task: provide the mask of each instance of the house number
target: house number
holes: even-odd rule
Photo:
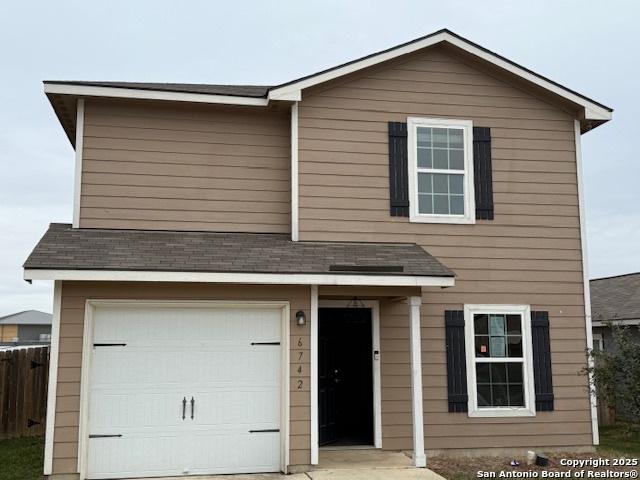
[[[302,379],[298,378],[296,384],[297,382],[297,390],[302,390],[303,388],[304,383]],[[296,370],[298,375],[302,375],[303,367],[301,363],[300,362]],[[304,342],[302,337],[299,337],[297,341],[297,345],[299,348],[303,346]],[[298,351],[298,362],[302,361],[304,355],[304,351]]]

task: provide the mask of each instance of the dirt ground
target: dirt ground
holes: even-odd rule
[[[547,455],[549,459],[549,467],[530,466],[526,464],[526,451],[515,459],[520,462],[520,466],[516,467],[509,466],[512,458],[500,457],[430,457],[427,467],[449,480],[466,480],[480,478],[492,478],[488,476],[483,477],[477,472],[497,472],[494,478],[544,478],[542,472],[571,472],[568,477],[565,474],[564,478],[578,478],[572,473],[581,470],[596,472],[590,476],[586,472],[582,478],[637,478],[638,466],[613,466],[614,460],[621,458],[605,452],[579,453],[568,453],[556,452]],[[583,460],[594,459],[609,459],[610,466],[590,467],[567,467],[560,464],[561,459]],[[527,474],[521,475],[508,474],[500,477],[500,472],[523,472],[538,472],[538,477],[532,477]],[[625,477],[619,477],[615,475],[606,476],[606,471],[617,472],[632,472]],[[545,478],[563,478],[559,475],[555,476],[549,475]],[[628,456],[629,461],[633,458]],[[640,462],[636,456],[636,461]]]

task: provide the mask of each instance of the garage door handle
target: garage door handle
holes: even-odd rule
[[[187,402],[186,397],[183,397],[182,406],[182,417],[183,421],[185,419],[186,407]]]
[[[191,399],[191,419],[194,419],[194,409],[195,401],[193,396]]]

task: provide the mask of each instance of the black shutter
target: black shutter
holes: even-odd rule
[[[547,311],[531,311],[531,318],[532,335],[533,351],[533,361],[535,388],[536,404],[536,411],[554,411],[554,402],[551,361],[549,327],[549,317]]]
[[[446,343],[447,369],[448,397],[448,402],[449,412],[466,412],[468,409],[468,402],[466,368],[465,343],[464,312],[460,310],[446,310],[445,315]]]
[[[484,127],[473,127],[473,134],[474,179],[475,194],[476,219],[494,220],[494,215],[493,193],[492,182],[491,141],[490,128]]]
[[[407,129],[407,124],[399,122],[388,122],[389,148],[389,168],[390,190],[390,212],[391,216],[409,216],[408,170]]]

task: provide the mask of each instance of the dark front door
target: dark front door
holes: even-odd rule
[[[319,353],[319,445],[373,445],[373,384],[372,361],[372,323],[371,310],[366,308],[320,308],[318,329]]]

